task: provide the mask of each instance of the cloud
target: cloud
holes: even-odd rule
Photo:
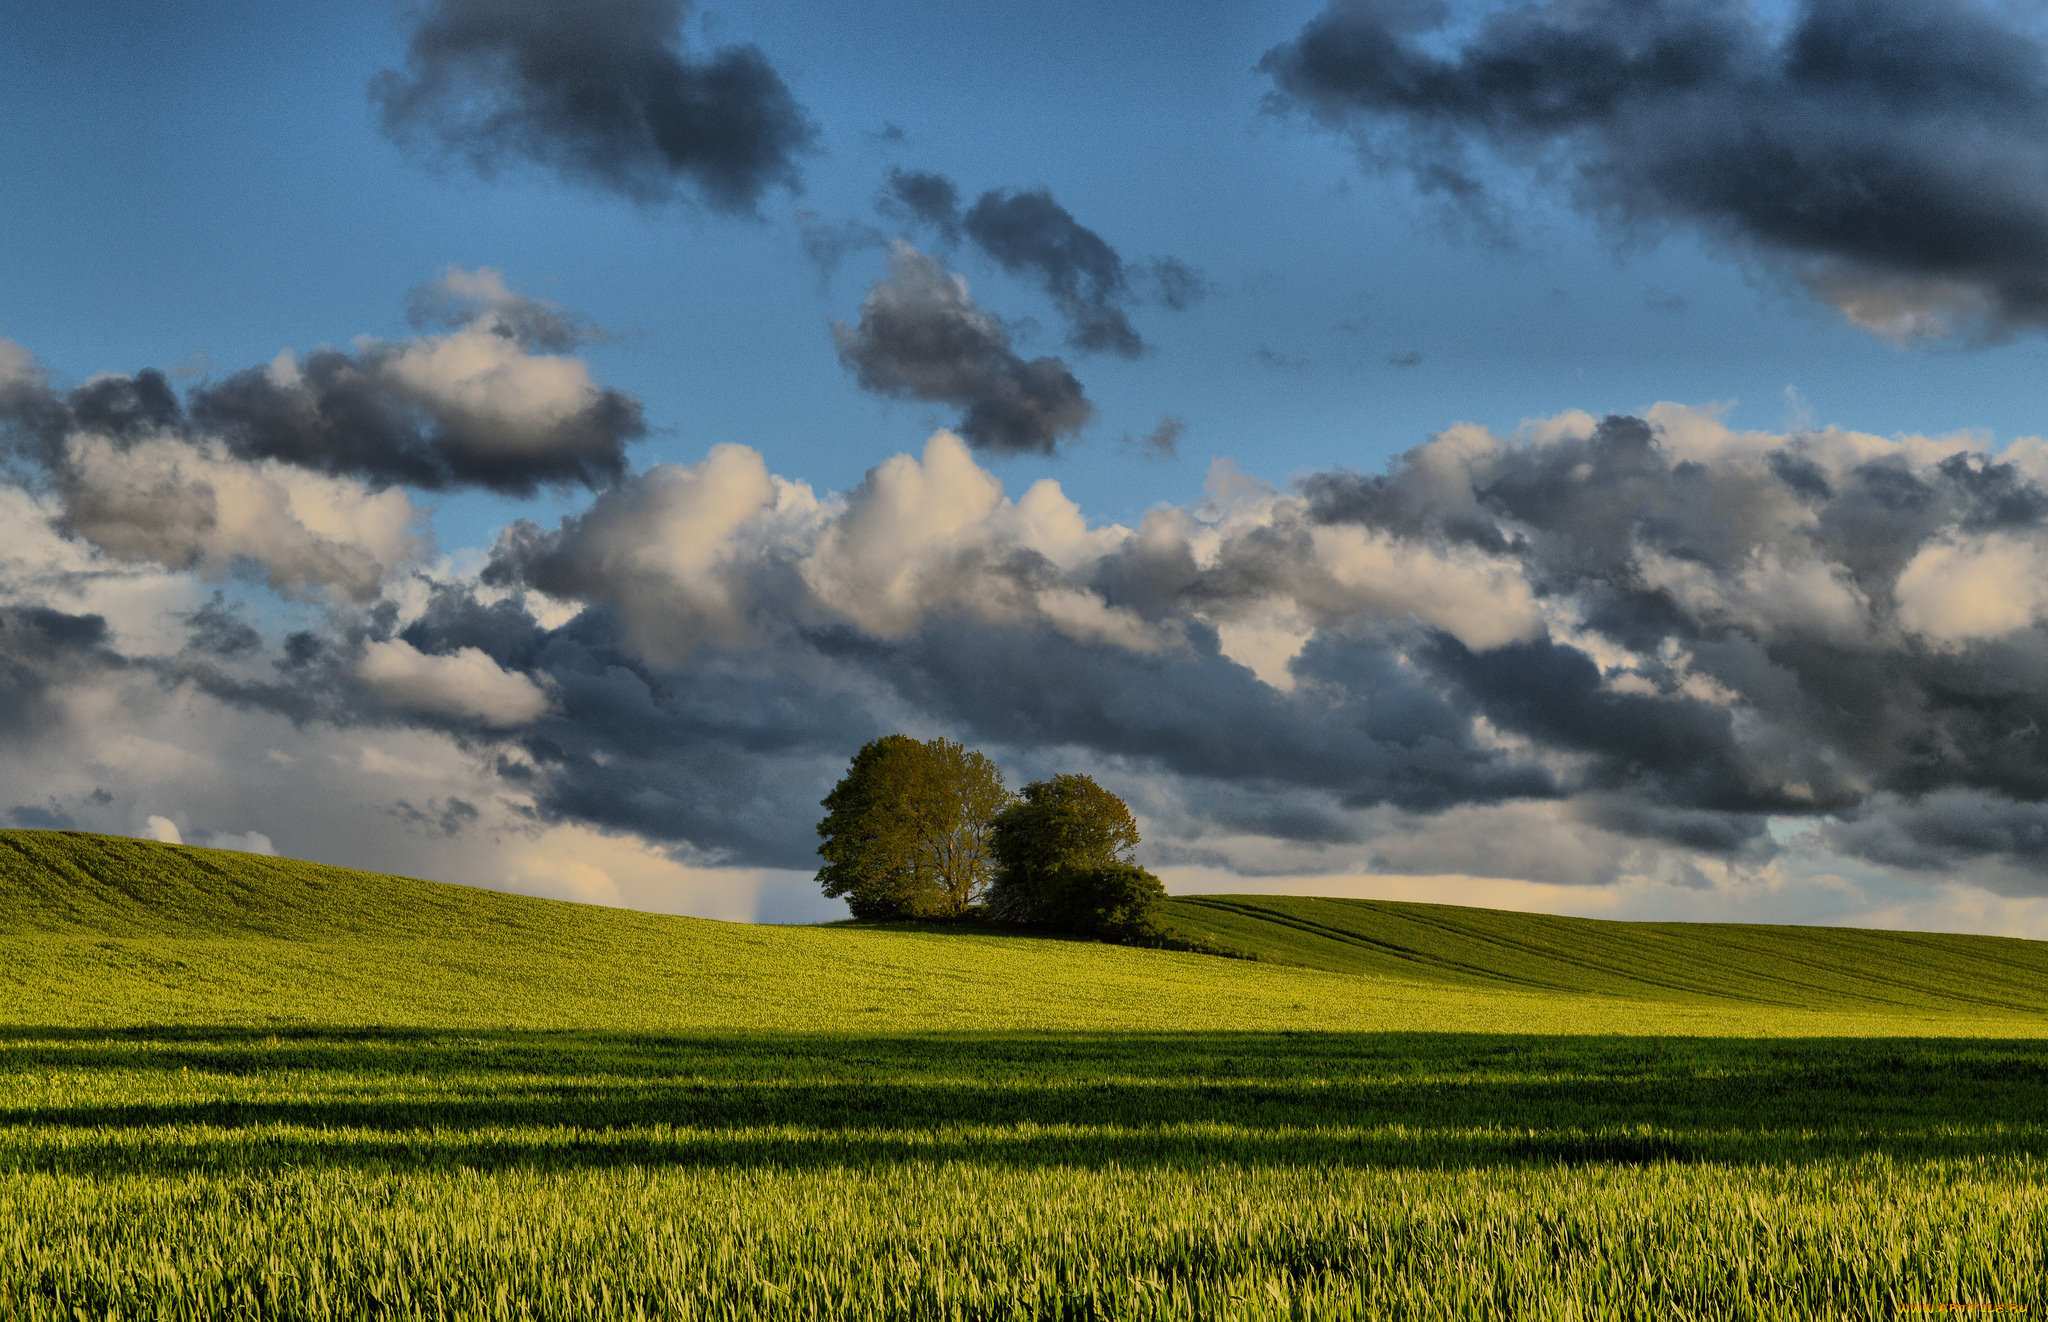
[[[850,219],[830,223],[808,209],[801,209],[795,217],[800,248],[819,274],[821,286],[828,290],[840,267],[848,257],[865,250],[886,248],[889,242],[884,234],[870,225]]]
[[[774,588],[768,580],[794,574],[795,549],[822,511],[809,489],[771,477],[760,454],[736,444],[717,447],[700,465],[663,464],[599,498],[587,512],[567,518],[552,535],[529,523],[515,526],[500,541],[490,575],[500,582],[526,584],[568,601],[602,597],[621,609],[633,645],[648,656],[681,657],[708,642],[734,642],[760,636],[755,617],[757,598]]]
[[[1966,332],[1993,336],[2048,325],[2048,174],[2037,147],[2048,124],[2048,61],[2040,35],[1979,0],[1802,0],[1782,27],[1748,6],[1680,0],[1561,0],[1494,10],[1470,30],[1450,28],[1447,8],[1398,0],[1338,0],[1262,61],[1278,101],[1354,137],[1370,162],[1405,166],[1422,190],[1497,233],[1506,213],[1486,180],[1485,157],[1519,168],[1625,233],[1667,226],[1693,230],[1785,271],[1857,325],[1898,342]]]
[[[89,684],[103,671],[120,668],[121,660],[107,649],[107,623],[100,615],[75,615],[45,606],[0,606],[0,729],[19,742],[64,720],[67,692],[76,685]]]
[[[725,913],[712,887],[730,881],[737,914],[813,864],[815,805],[863,741],[896,729],[987,747],[1018,779],[1083,769],[1132,799],[1157,864],[1241,876],[1445,876],[1673,897],[1705,914],[1712,896],[1862,894],[1898,906],[1934,879],[2009,897],[2048,894],[2041,830],[2048,608],[2030,588],[2048,521],[2048,450],[2035,440],[1992,451],[1982,438],[1736,431],[1713,412],[1662,405],[1639,417],[1563,414],[1508,433],[1457,424],[1374,472],[1326,470],[1282,490],[1218,461],[1199,500],[1150,508],[1133,526],[1093,520],[1055,481],[1011,491],[964,439],[944,430],[840,492],[812,490],[742,445],[624,476],[551,525],[515,522],[476,573],[405,550],[404,493],[230,452],[138,378],[101,378],[88,406],[14,366],[22,418],[54,417],[60,465],[37,491],[0,491],[0,809],[11,820],[123,831],[161,815],[194,842],[269,839],[284,853],[634,903],[638,885]],[[334,547],[381,550],[353,580]]]
[[[255,652],[263,645],[261,635],[224,602],[223,594],[216,591],[209,602],[185,617],[190,634],[189,649],[226,659]]]
[[[0,471],[49,504],[34,516],[124,562],[155,564],[212,578],[253,577],[285,595],[368,601],[427,550],[422,511],[396,485],[438,489],[472,484],[511,494],[531,494],[543,485],[607,486],[625,473],[624,446],[645,432],[637,400],[594,384],[583,362],[528,348],[588,341],[602,334],[572,313],[511,293],[496,271],[451,269],[413,296],[417,321],[461,320],[455,332],[396,343],[359,339],[352,352],[318,349],[302,362],[291,355],[193,390],[188,412],[160,371],[100,376],[62,393],[24,350],[0,340]]]
[[[906,224],[930,228],[947,247],[958,244],[962,235],[959,190],[951,179],[938,173],[891,168],[879,206],[883,212]]]
[[[153,815],[147,818],[145,824],[146,838],[169,844],[183,844],[182,834],[175,822],[165,816]]]
[[[2048,613],[2048,548],[2035,537],[1992,533],[1943,537],[1922,547],[1900,573],[1894,589],[1898,604],[1900,626],[1935,643],[1952,645],[2004,637],[2030,628]]]
[[[205,847],[272,856],[277,854],[276,848],[268,836],[260,832],[252,831],[236,833],[215,831],[208,834],[204,841]],[[151,818],[152,825],[166,820],[161,818]],[[180,843],[174,840],[170,843]]]
[[[1120,255],[1094,232],[1079,224],[1044,188],[1014,192],[999,190],[984,193],[962,217],[961,227],[979,248],[1009,272],[1036,276],[1069,324],[1068,342],[1075,349],[1091,352],[1107,351],[1132,359],[1143,354],[1146,345],[1124,312],[1132,294]]]
[[[1150,286],[1152,297],[1163,306],[1175,312],[1188,310],[1206,298],[1214,291],[1214,287],[1199,270],[1175,257],[1152,258],[1142,269],[1142,278]]]
[[[120,560],[148,562],[217,578],[248,573],[282,594],[298,596],[321,590],[350,601],[374,598],[394,571],[416,560],[424,549],[419,511],[400,490],[375,491],[347,478],[327,477],[274,461],[251,464],[229,457],[217,446],[158,436],[124,446],[103,435],[81,431],[67,440],[59,483],[64,503],[58,526]]]
[[[962,213],[958,188],[951,179],[937,173],[897,169],[889,174],[879,209],[902,223],[931,231],[948,250],[964,237],[1007,272],[1033,279],[1051,298],[1068,327],[1068,346],[1082,352],[1109,352],[1132,359],[1143,355],[1147,346],[1127,315],[1142,290],[1172,311],[1186,311],[1211,291],[1201,272],[1177,258],[1156,258],[1133,269],[1101,235],[1082,225],[1044,189],[986,191]]]
[[[831,740],[889,724],[941,730],[1031,758],[1056,747],[1159,786],[1204,786],[1205,813],[1295,851],[1365,850],[1386,843],[1390,809],[1432,818],[1467,805],[1552,804],[1610,860],[1581,881],[1655,875],[1682,887],[1772,865],[1782,850],[1771,822],[1865,824],[1824,833],[1841,848],[1890,868],[1906,857],[1890,818],[1952,792],[2026,805],[2048,800],[2033,745],[2048,713],[2037,700],[2048,635],[2031,606],[1988,623],[1961,584],[2003,571],[1968,558],[2026,545],[2048,515],[2036,446],[1990,455],[1974,437],[1888,439],[1828,428],[1788,435],[1734,432],[1709,413],[1663,406],[1643,418],[1562,415],[1510,436],[1455,426],[1376,475],[1327,471],[1285,494],[1219,465],[1200,506],[1155,508],[1136,529],[1093,525],[1049,482],[1013,501],[952,437],[879,466],[842,498],[776,480],[751,451],[723,450],[694,468],[656,469],[560,527],[508,536],[488,578],[583,607],[565,628],[501,627],[452,608],[433,647],[493,646],[502,663],[535,664],[570,697],[534,767],[544,809],[639,830],[675,829],[680,791],[626,805],[629,784],[674,775],[614,752],[623,731],[711,729],[744,741],[760,766],[831,766]],[[1479,873],[1446,832],[1422,831],[1389,868]],[[1255,865],[1259,851],[1186,825],[1160,843]],[[788,864],[729,824],[714,837],[733,857]],[[720,715],[731,703],[753,713],[743,736]]]
[[[395,343],[359,338],[351,352],[321,347],[300,359],[287,351],[265,367],[247,369],[192,392],[193,423],[244,460],[272,460],[383,485],[403,484],[432,490],[472,484],[512,495],[531,495],[543,485],[601,487],[625,472],[625,447],[645,433],[640,405],[627,394],[597,386],[582,360],[528,349],[586,339],[589,333],[559,310],[508,294],[494,272],[452,271],[414,296],[413,312],[424,321],[466,311],[472,317],[453,332]]]
[[[495,729],[527,725],[547,711],[550,701],[547,692],[526,675],[507,671],[477,648],[461,648],[446,654],[426,655],[403,640],[369,641],[355,669],[356,676],[383,703],[395,709],[471,722]]]
[[[384,71],[369,86],[386,133],[402,145],[492,177],[512,161],[540,166],[565,179],[652,206],[690,194],[720,213],[753,214],[768,188],[798,185],[797,159],[816,137],[816,128],[761,52],[752,45],[727,47],[697,58],[682,49],[680,32],[688,7],[682,0],[611,0],[567,6],[547,0],[434,0],[421,8],[410,34],[405,71]]]
[[[1135,443],[1141,451],[1151,457],[1172,459],[1179,458],[1179,443],[1187,428],[1185,421],[1175,416],[1167,415],[1161,418],[1152,431]],[[1128,434],[1125,439],[1127,445],[1133,443]]]
[[[1000,453],[1050,453],[1089,422],[1095,410],[1064,361],[1049,357],[1026,360],[1014,351],[1003,322],[974,303],[963,278],[946,270],[943,264],[900,241],[891,248],[889,278],[870,286],[856,325],[832,324],[842,362],[863,388],[884,395],[950,404],[964,409],[956,430],[977,448]]]
[[[507,339],[528,353],[566,353],[584,344],[605,342],[612,337],[586,317],[550,302],[530,298],[510,290],[501,271],[486,266],[471,270],[450,266],[434,279],[410,291],[407,302],[407,319],[417,328],[440,327],[452,329],[479,327]]]

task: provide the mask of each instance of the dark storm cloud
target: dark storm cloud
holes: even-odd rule
[[[544,819],[586,822],[691,845],[724,861],[760,866],[810,867],[812,842],[788,823],[807,820],[854,748],[906,719],[935,723],[992,747],[1085,747],[1095,756],[1142,762],[1161,772],[1262,794],[1316,791],[1347,807],[1387,803],[1429,812],[1454,804],[1552,796],[1558,788],[1544,771],[1477,743],[1461,710],[1431,692],[1381,647],[1329,662],[1328,673],[1345,677],[1344,700],[1275,694],[1209,648],[1185,657],[1147,656],[1074,640],[1038,627],[993,628],[960,615],[936,616],[912,635],[888,641],[841,627],[795,630],[736,651],[711,649],[672,665],[655,665],[626,643],[618,612],[600,603],[557,630],[543,629],[514,601],[485,607],[460,590],[446,590],[402,636],[423,652],[444,655],[469,646],[548,678],[558,706],[516,738],[527,756],[502,768],[530,794]],[[1255,815],[1282,838],[1332,840],[1345,828],[1297,803],[1273,802]]]
[[[324,348],[308,354],[289,377],[268,368],[248,368],[192,392],[192,419],[244,460],[272,459],[328,474],[359,478],[375,485],[408,485],[431,490],[473,485],[507,494],[532,496],[542,485],[600,487],[616,481],[626,470],[625,448],[646,433],[639,401],[614,389],[590,389],[565,408],[510,413],[398,370],[403,345],[376,345],[351,352]]]
[[[453,838],[478,821],[481,815],[474,804],[452,795],[444,801],[430,799],[423,810],[406,800],[397,800],[387,811],[410,830]]]
[[[1305,667],[1329,683],[1311,693],[1279,694],[1206,645],[1188,654],[1146,654],[1066,637],[1054,630],[987,628],[956,618],[938,618],[904,642],[883,646],[845,636],[821,638],[819,644],[885,680],[916,709],[932,712],[988,741],[1026,748],[1081,746],[1100,756],[1136,761],[1178,776],[1252,785],[1279,785],[1328,791],[1352,808],[1388,803],[1429,812],[1456,804],[1555,795],[1559,787],[1544,770],[1479,744],[1460,705],[1432,692],[1382,644],[1328,640]]]
[[[61,459],[63,438],[71,415],[41,369],[27,353],[0,339],[0,456],[9,475],[32,484]]]
[[[1418,451],[1385,476],[1322,474],[1303,483],[1312,517],[1513,555],[1547,595],[1575,600],[1587,625],[1612,644],[1654,658],[1679,654],[1723,693],[1711,703],[1684,697],[1654,659],[1639,664],[1643,692],[1615,693],[1588,656],[1550,641],[1472,652],[1439,641],[1430,669],[1456,682],[1496,727],[1593,758],[1583,783],[1649,803],[1734,814],[1847,815],[1829,837],[1838,846],[1893,865],[1975,847],[2030,858],[2017,844],[1992,846],[2047,801],[2048,631],[2021,616],[1988,626],[1927,611],[1973,600],[1972,580],[1928,577],[1970,549],[2037,545],[2048,532],[2043,489],[2013,463],[1967,452],[1915,463],[1898,449],[1873,453],[1820,436],[1788,438],[1767,452],[1719,462],[1682,461],[1642,420],[1611,417],[1587,435],[1489,453],[1453,478]],[[1997,596],[2026,589],[2010,579]]]
[[[1479,154],[1567,182],[1572,202],[1622,226],[1685,225],[1787,267],[1816,294],[1865,327],[1900,340],[1962,328],[1991,334],[2048,324],[2048,173],[2039,145],[2048,132],[2048,63],[2039,34],[2004,11],[1972,0],[1802,0],[1781,34],[1754,8],[1728,0],[1559,0],[1495,11],[1469,31],[1449,29],[1446,7],[1403,0],[1339,0],[1261,62],[1283,102],[1356,137],[1370,159],[1405,164],[1422,188],[1488,224],[1499,217]]]
[[[63,719],[55,692],[68,684],[89,682],[94,673],[121,666],[123,660],[107,647],[108,629],[101,615],[75,615],[40,606],[0,606],[0,732],[18,736],[32,734]]]
[[[387,132],[400,142],[463,162],[487,177],[512,160],[538,164],[565,178],[647,204],[668,202],[687,190],[718,212],[752,214],[766,189],[798,184],[797,160],[817,132],[778,74],[753,45],[728,47],[698,58],[681,49],[681,25],[689,7],[680,0],[596,0],[570,5],[550,0],[435,0],[422,8],[409,39],[406,72],[386,71],[370,87]]]
[[[546,817],[630,829],[740,863],[803,866],[778,823],[806,815],[851,748],[889,728],[930,729],[1033,759],[1054,748],[1156,780],[1177,857],[1284,871],[1308,856],[1216,845],[1217,832],[1312,852],[1358,843],[1400,871],[1479,871],[1594,884],[1648,869],[1676,885],[1708,884],[1698,859],[1751,868],[1782,856],[1772,820],[1813,822],[1832,848],[1896,868],[1985,859],[2007,890],[2038,889],[2048,858],[2027,833],[2048,799],[2048,590],[2033,617],[1955,615],[1971,594],[1972,555],[2048,555],[2048,498],[2015,458],[1831,432],[1745,438],[1690,415],[1566,421],[1531,440],[1455,428],[1375,474],[1324,472],[1289,497],[1225,478],[1212,513],[1170,512],[1080,558],[1035,542],[1058,518],[1002,505],[957,522],[982,489],[946,446],[893,461],[815,519],[783,506],[755,456],[735,454],[643,473],[551,532],[527,525],[504,538],[485,578],[498,591],[536,587],[583,610],[561,629],[541,629],[516,597],[487,604],[459,590],[438,594],[400,637],[432,657],[478,649],[503,668],[545,681],[555,705],[513,737],[525,753],[503,764]],[[1298,631],[1283,683],[1239,660],[1224,635],[1278,617]],[[1544,841],[1447,845],[1505,811]],[[714,549],[685,531],[738,499],[755,509]]]
[[[146,368],[131,377],[113,376],[99,377],[73,390],[68,398],[71,427],[127,438],[176,427],[183,417],[180,402],[161,371]]]
[[[405,640],[425,653],[444,655],[466,647],[479,647],[501,663],[545,676],[556,695],[556,708],[517,736],[525,757],[504,763],[500,773],[533,795],[540,816],[634,831],[661,841],[687,843],[708,857],[756,866],[814,867],[813,838],[790,823],[807,823],[853,749],[887,731],[855,676],[823,665],[802,645],[779,644],[740,653],[701,655],[682,668],[654,666],[623,643],[616,613],[598,606],[553,631],[539,626],[515,599],[485,607],[463,590],[438,592],[427,612],[402,633]]]
[[[2048,873],[2048,804],[2013,800],[1998,795],[1949,790],[1906,801],[1886,796],[1827,825],[1823,838],[1839,852],[1910,871],[1949,875],[1989,860],[1995,865],[1984,878],[1993,889],[2018,894],[2040,893],[2039,874]]]
[[[101,375],[65,393],[56,390],[42,371],[25,360],[10,373],[6,356],[0,353],[0,447],[18,464],[26,462],[39,478],[62,466],[65,437],[75,431],[89,431],[127,442],[162,431],[176,430],[183,421],[183,408],[162,372],[147,368],[131,376]]]
[[[1049,356],[1026,360],[1014,351],[1003,322],[974,303],[961,280],[936,260],[900,243],[891,253],[889,277],[870,288],[856,325],[832,324],[841,359],[863,388],[884,395],[950,404],[965,409],[956,429],[976,448],[1001,453],[1053,453],[1061,441],[1076,434],[1093,416],[1093,407],[1065,363]]]

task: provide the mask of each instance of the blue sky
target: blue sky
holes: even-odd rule
[[[195,402],[244,370],[361,338],[426,345],[436,332],[408,321],[408,296],[451,271],[500,273],[505,287],[609,332],[559,351],[641,418],[601,480],[551,485],[444,480],[436,485],[350,471],[315,454],[261,458],[366,484],[345,502],[399,499],[439,554],[385,549],[374,590],[291,578],[253,542],[163,550],[81,513],[83,451],[17,483],[35,521],[12,555],[45,568],[6,584],[4,603],[107,620],[103,648],[191,705],[224,702],[271,766],[446,760],[446,783],[307,782],[296,791],[341,796],[359,808],[348,827],[319,827],[289,808],[288,785],[177,799],[175,779],[120,776],[87,702],[56,704],[77,727],[14,769],[73,773],[58,792],[15,791],[21,822],[141,831],[150,820],[224,843],[253,833],[287,852],[730,917],[816,916],[802,866],[806,821],[788,845],[576,805],[595,790],[550,782],[550,748],[597,769],[655,755],[576,739],[606,723],[579,708],[556,651],[603,626],[619,652],[597,667],[693,712],[692,776],[755,757],[732,813],[799,818],[851,751],[832,743],[903,726],[999,751],[1015,778],[1075,763],[1120,781],[1183,890],[1253,886],[1443,895],[1589,912],[1871,920],[2033,931],[2037,857],[2004,825],[2038,807],[2026,776],[1959,753],[1955,770],[1915,779],[1910,756],[1840,747],[1836,792],[1786,772],[1780,791],[1746,798],[1675,790],[1650,769],[1573,781],[1575,758],[1607,756],[1577,736],[1511,729],[1483,695],[1454,700],[1461,740],[1551,768],[1542,787],[1459,791],[1441,800],[1276,771],[1241,782],[1187,749],[1229,744],[1227,724],[1140,733],[1126,698],[1102,699],[1099,735],[1050,716],[1023,720],[960,697],[922,648],[969,615],[992,630],[1026,627],[923,595],[916,625],[818,598],[762,625],[768,589],[694,586],[652,607],[580,560],[569,516],[590,539],[660,472],[743,446],[827,510],[769,558],[827,583],[821,549],[852,543],[823,531],[892,455],[924,456],[928,497],[943,504],[933,432],[960,424],[949,399],[863,389],[830,326],[862,321],[871,292],[899,275],[886,244],[903,238],[965,280],[1023,358],[1058,357],[1085,389],[1093,417],[1050,452],[971,456],[1014,502],[1050,478],[1099,537],[1020,545],[1068,577],[1089,610],[1132,615],[1231,672],[1214,693],[1306,704],[1313,691],[1382,710],[1395,698],[1363,673],[1446,664],[1428,641],[1573,650],[1614,693],[1708,704],[1760,755],[1752,726],[1822,739],[1709,656],[1714,646],[1760,647],[1785,675],[1806,655],[1727,603],[1764,599],[1760,567],[1812,564],[1929,665],[2005,648],[1995,687],[2022,729],[2039,687],[2015,681],[2033,528],[1985,532],[1975,514],[1898,530],[1928,555],[1867,582],[1862,554],[1766,540],[1718,567],[1712,610],[1671,564],[1708,564],[1695,546],[1637,553],[1633,580],[1695,615],[1685,632],[1609,627],[1599,593],[1527,567],[1494,604],[1464,614],[1357,574],[1494,573],[1471,557],[1590,531],[1499,512],[1499,541],[1369,522],[1380,569],[1340,571],[1342,608],[1304,590],[1215,609],[1212,583],[1179,607],[1119,596],[1147,514],[1194,519],[1193,555],[1208,574],[1245,528],[1349,527],[1308,498],[1328,476],[1389,473],[1454,424],[1477,424],[1501,446],[1608,445],[1607,414],[1650,418],[1659,454],[1761,472],[1759,456],[1824,450],[1833,490],[1900,464],[1932,484],[1946,456],[1995,467],[2007,445],[2039,433],[2043,341],[2025,275],[1969,276],[1968,255],[1874,259],[1850,237],[1785,240],[1759,206],[1691,193],[1650,167],[1625,117],[1553,132],[1492,92],[1408,104],[1370,71],[1287,84],[1268,51],[1308,51],[1319,23],[1477,68],[1522,33],[1589,31],[1624,45],[1703,21],[1728,37],[1730,59],[1760,61],[1744,35],[1822,28],[1849,0],[1772,11],[1752,28],[1741,6],[1660,2],[1571,7],[1454,6],[1447,27],[1390,4],[715,4],[685,12],[668,50],[686,60],[749,44],[775,72],[816,133],[789,161],[798,186],[763,188],[753,216],[708,206],[688,177],[657,204],[565,176],[515,148],[486,177],[387,132],[370,91],[423,25],[457,11],[514,24],[521,6],[16,1],[0,48],[0,331],[51,400],[72,399],[68,436],[90,435],[85,412],[67,392],[158,368]],[[1006,270],[976,241],[949,245],[878,207],[892,170],[944,175],[967,204],[987,191],[1043,189],[1133,273],[1169,257],[1207,288],[1178,312],[1134,291],[1122,304],[1147,348],[1137,357],[1080,351],[1042,282]],[[2043,120],[1974,108],[1934,57],[2009,34],[2017,87],[2035,87],[2040,35],[1975,4],[1935,5],[1949,28],[1922,42],[1935,100],[1896,105],[1866,88],[1911,82],[1876,53],[1854,92],[1890,109],[1817,127],[1832,94],[1734,64],[1681,93],[1721,99],[1759,79],[1754,129],[1818,155],[1951,138],[1988,178]],[[757,725],[712,653],[858,712],[815,738]],[[1519,812],[1566,813],[1575,839],[1613,833],[1584,865],[1480,857],[1466,847]],[[1949,308],[1990,289],[1994,314],[1949,335],[1874,334],[1859,299],[1909,286]],[[1458,142],[1502,221],[1493,235],[1417,185],[1446,139]],[[529,640],[438,632],[427,602],[525,594]],[[179,632],[217,594],[261,640],[199,669]],[[282,699],[287,633],[318,636],[334,658],[325,698]],[[259,463],[195,422],[165,423],[164,444]],[[351,844],[369,823],[453,822],[406,844]],[[478,579],[522,518],[552,541]],[[829,273],[805,254],[821,228],[863,237]],[[899,665],[817,679],[853,648],[897,649]],[[1881,194],[1865,228],[1902,225],[1921,193]],[[1917,605],[1931,574],[1945,600],[1998,599],[1967,618]],[[521,682],[577,737],[517,719]],[[1169,416],[1184,424],[1176,455],[1136,441]],[[455,861],[467,831],[496,833],[487,863]],[[1542,609],[1499,635],[1458,621]],[[593,31],[637,6],[584,6]],[[450,686],[474,680],[495,696],[462,704]],[[1086,687],[1049,659],[1042,683]]]
[[[515,166],[494,182],[424,170],[380,133],[365,87],[378,71],[402,65],[406,31],[395,7],[205,3],[164,14],[25,0],[0,51],[8,179],[0,213],[11,256],[0,282],[9,333],[69,379],[148,366],[232,370],[292,349],[404,332],[404,293],[448,265],[498,267],[516,286],[582,311],[623,337],[591,355],[604,379],[643,398],[656,431],[639,460],[694,458],[722,440],[764,447],[784,472],[839,489],[883,455],[915,444],[944,411],[863,398],[837,364],[824,321],[849,318],[882,263],[873,251],[850,258],[827,289],[796,249],[795,212],[880,223],[871,206],[890,165],[947,172],[968,189],[1042,186],[1126,255],[1171,254],[1200,268],[1217,292],[1189,314],[1146,313],[1155,351],[1139,362],[1093,361],[1085,378],[1102,416],[1060,461],[1009,463],[1006,481],[1055,475],[1106,517],[1131,518],[1154,499],[1188,499],[1214,454],[1276,481],[1336,462],[1372,467],[1455,420],[1502,426],[1563,411],[1732,402],[1734,423],[1776,427],[1792,412],[1880,433],[1981,428],[2000,438],[2038,432],[2039,342],[1902,352],[1679,232],[1623,252],[1593,224],[1539,194],[1517,215],[1519,250],[1444,234],[1406,178],[1364,172],[1347,142],[1261,107],[1272,86],[1254,65],[1316,13],[1317,5],[889,5],[880,13],[834,6],[716,5],[688,22],[693,43],[758,43],[822,129],[799,195],[770,193],[758,222],[720,218],[686,204],[651,210]],[[970,260],[963,273],[1001,316],[1051,322],[1042,294]],[[1120,435],[1146,433],[1163,412],[1188,422],[1183,461],[1169,466],[1119,452]]]

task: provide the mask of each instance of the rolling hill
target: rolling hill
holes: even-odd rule
[[[2048,944],[1985,937],[1758,926],[1619,923],[1431,905],[1242,896],[1180,897],[1167,913],[1176,928],[1254,957],[1237,959],[935,927],[759,927],[600,908],[238,853],[68,832],[0,831],[0,1022],[27,1025],[269,1023],[631,1029],[635,1031],[1440,1030],[1600,1033],[1981,1033],[2031,1036],[2048,1028]]]
[[[1652,1000],[1714,999],[1793,1007],[1970,1009],[2031,1014],[2048,1013],[2048,942],[1972,935],[1728,923],[1622,922],[1431,904],[1306,897],[1205,895],[1175,898],[1167,908],[1174,929],[1267,962],[1481,989],[1523,989]]]

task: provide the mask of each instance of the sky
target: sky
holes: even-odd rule
[[[14,0],[0,68],[0,823],[179,839],[551,896],[748,921],[842,917],[812,880],[818,802],[863,742],[895,730],[984,748],[1013,783],[1081,770],[1129,800],[1168,889],[1382,896],[1617,917],[1877,925],[2048,936],[2048,456],[2038,404],[2048,300],[2048,33],[2033,5],[1956,0],[1135,3],[686,4],[671,0],[136,5]]]

